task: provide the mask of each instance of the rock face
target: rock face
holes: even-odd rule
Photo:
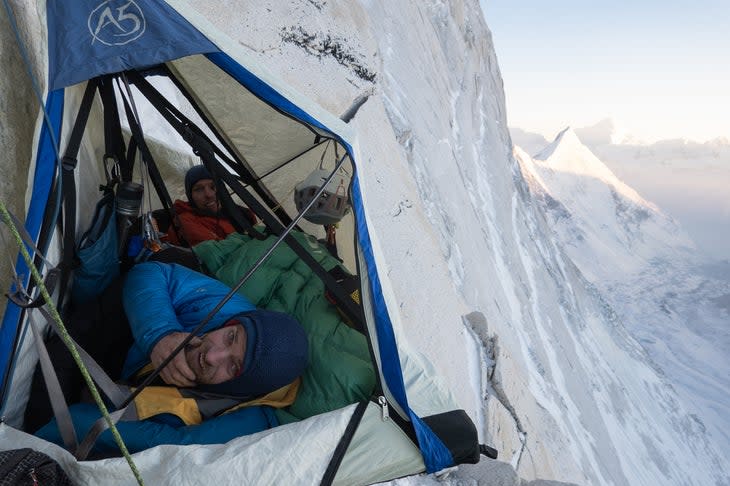
[[[0,149],[2,153],[2,159],[0,163],[0,199],[12,213],[22,219],[24,215],[24,206],[23,201],[31,152],[34,124],[37,117],[39,103],[33,92],[26,68],[6,11],[3,8],[0,12],[0,62],[3,67],[0,74],[0,112],[3,121],[0,125]],[[9,276],[11,271],[7,257],[0,258],[0,275]],[[28,14],[28,8],[23,7],[16,13],[19,17]],[[4,313],[6,301],[3,297],[0,301],[0,314]],[[3,295],[7,290],[8,280],[0,284]],[[23,39],[27,40],[29,32],[23,32]]]
[[[502,448],[498,465],[483,463],[454,482],[482,485],[475,477],[494,468],[516,466],[517,475],[504,474],[505,484],[521,484],[521,479],[547,478],[584,484],[636,484],[683,483],[691,470],[707,470],[694,479],[698,484],[715,482],[717,467],[701,467],[719,460],[704,445],[702,434],[690,428],[679,435],[673,424],[687,423],[683,410],[673,404],[673,393],[647,361],[642,349],[625,331],[620,320],[552,238],[543,210],[532,198],[513,154],[507,127],[502,82],[490,33],[475,0],[416,2],[401,0],[337,1],[310,0],[242,2],[227,0],[191,2],[190,6],[246,48],[263,65],[334,114],[346,114],[358,136],[361,159],[359,168],[371,231],[382,249],[393,289],[400,302],[401,327],[396,331],[428,356],[469,415],[480,425],[480,439]],[[13,170],[26,173],[35,106],[25,73],[0,70],[4,93],[16,83],[24,86],[25,93],[8,100],[24,128],[2,126],[2,151],[17,150]],[[18,58],[4,18],[1,55]],[[0,186],[0,198],[22,202],[25,188]],[[483,317],[469,332],[462,317],[477,309]],[[14,6],[20,18],[33,15],[26,7]]]

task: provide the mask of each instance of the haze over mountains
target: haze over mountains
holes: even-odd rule
[[[517,146],[514,152],[531,191],[548,215],[555,238],[562,243],[569,256],[615,310],[631,334],[640,342],[663,375],[674,385],[684,404],[725,450],[730,450],[730,378],[726,372],[730,353],[730,332],[727,325],[730,311],[730,281],[715,264],[709,273],[704,258],[678,222],[622,181],[582,143],[575,130],[566,129],[532,158]]]

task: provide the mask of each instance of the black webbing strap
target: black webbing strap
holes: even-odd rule
[[[127,149],[126,159],[127,159],[129,165],[133,168],[136,159],[137,151],[137,144],[136,139],[132,137],[129,142]]]
[[[61,275],[58,300],[61,309],[68,285],[71,271],[74,267],[75,249],[76,215],[76,197],[75,170],[79,159],[77,159],[82,137],[86,126],[97,85],[96,78],[88,81],[84,95],[64,154],[62,158],[62,190],[64,221],[63,228],[63,252],[61,264]]]
[[[147,171],[159,198],[172,221],[173,216],[172,212],[172,201],[166,186],[147,144],[146,143],[139,123],[126,96],[122,92],[122,97],[126,116],[129,123],[133,139],[147,167]]]
[[[216,184],[218,197],[222,205],[226,210],[227,214],[232,221],[234,226],[238,232],[247,233],[254,238],[261,240],[266,239],[268,236],[255,229],[253,225],[242,213],[231,197],[226,187],[223,183],[223,179],[217,175],[217,171],[211,169],[212,164],[205,161],[215,160],[214,154],[206,150],[200,151],[196,149],[196,153],[200,156],[204,163],[213,176]],[[246,198],[242,198],[246,203]],[[247,204],[250,208],[252,205]]]
[[[128,72],[128,77],[158,111],[180,133],[180,127],[185,127],[192,131],[208,143],[216,155],[227,163],[241,178],[246,184],[252,187],[264,203],[269,206],[284,224],[288,225],[291,221],[289,216],[266,187],[261,184],[260,179],[254,176],[254,172],[245,160],[231,160],[217,145],[212,142],[202,130],[179,110],[147,81],[143,76],[136,72]],[[219,142],[228,149],[231,154],[236,153],[217,132],[217,128],[211,123],[206,114],[198,105],[193,97],[167,68],[166,73],[182,93],[189,101],[200,117],[205,122],[212,132],[216,134]]]
[[[336,447],[320,483],[323,486],[328,486],[332,484],[346,452],[359,425],[370,400],[366,400],[359,403],[355,409],[349,421],[347,426]]]
[[[212,174],[217,187],[216,192],[223,208],[226,210],[226,215],[232,220],[232,224],[238,232],[247,233],[254,238],[261,240],[265,239],[267,236],[256,229],[253,224],[243,213],[233,200],[227,189],[214,174]]]
[[[201,157],[208,170],[213,174],[223,180],[255,213],[259,215],[270,230],[276,235],[282,235],[286,229],[277,218],[267,211],[257,199],[245,189],[238,179],[232,174],[214,157],[213,152],[209,147],[208,142],[198,137],[194,132],[187,130],[182,133],[183,137]],[[326,288],[331,292],[339,307],[347,316],[351,320],[359,326],[364,327],[365,320],[362,307],[356,304],[342,289],[333,276],[329,274],[315,258],[301,246],[291,234],[287,234],[284,240],[303,262],[307,264],[310,268],[323,282]]]
[[[57,209],[62,202],[58,192],[61,190],[60,178],[55,178],[44,210],[43,218],[37,242],[37,247],[41,250],[34,256],[34,263],[40,270],[43,259],[42,252],[47,250],[48,246],[58,222]],[[28,284],[28,289],[32,290],[34,283],[32,279]],[[60,276],[60,268],[56,268],[59,278]]]
[[[184,138],[184,132],[193,130],[197,136],[206,141],[206,146],[215,151],[215,145],[206,138],[202,132],[195,131],[197,127],[180,112],[169,103],[160,93],[138,74],[130,72],[128,76],[159,112]],[[265,239],[265,235],[261,234],[243,214],[225,189],[216,180],[219,200],[237,232],[246,233],[257,239]],[[191,144],[195,153],[202,157],[195,147]]]
[[[191,146],[194,152],[204,160],[211,157],[217,151],[215,145],[189,120],[181,113],[169,104],[149,83],[136,73],[129,73],[129,78],[168,122]],[[233,200],[225,187],[219,183],[219,178],[215,178],[218,198],[237,232],[246,233],[255,238],[263,240],[267,237],[254,228],[253,224],[245,217]],[[202,143],[194,142],[201,139]]]
[[[259,216],[270,230],[277,236],[284,234],[286,229],[279,220],[275,217],[241,184],[240,180],[233,175],[216,159],[210,142],[199,135],[189,127],[174,123],[171,119],[171,125],[181,134],[183,138],[201,158],[204,164],[214,177],[220,178],[229,187]],[[291,234],[287,234],[284,240],[303,262],[321,279],[325,286],[332,294],[339,307],[358,327],[363,328],[365,320],[361,305],[356,304],[350,296],[346,294],[333,276],[329,274],[315,258],[301,246]],[[339,163],[335,171],[347,156],[347,153]]]
[[[333,276],[325,270],[319,262],[308,252],[303,248],[291,234],[287,234],[284,240],[287,244],[297,255],[322,281],[327,289],[331,292],[340,309],[346,314],[348,318],[362,328],[365,321],[362,307],[356,304],[350,296],[346,294]],[[245,189],[242,185],[221,163],[211,156],[207,159],[203,157],[205,164],[211,172],[219,177],[250,207],[259,215],[274,235],[282,235],[286,229],[271,213],[265,210],[259,201]]]
[[[279,235],[283,234],[286,228],[268,209],[241,184],[240,180],[222,165],[215,157],[217,151],[214,144],[189,120],[182,121],[183,115],[178,112],[174,114],[167,101],[138,73],[129,71],[128,77],[150,102],[201,158],[204,164],[215,178],[220,179],[238,195],[248,207],[254,211],[274,234]],[[349,296],[344,293],[336,281],[291,235],[286,235],[285,241],[301,260],[305,262],[323,282],[325,286],[332,294],[341,310],[345,313],[350,320],[364,327],[364,316],[362,310]]]
[[[109,76],[105,76],[99,79],[99,90],[104,108],[104,126],[105,148],[104,161],[111,159],[115,161],[119,166],[120,170],[121,180],[126,181],[131,180],[134,161],[127,158],[125,151],[125,145],[123,137],[118,107],[114,93],[112,78]],[[107,183],[109,188],[112,188],[111,178],[107,175],[108,178]]]

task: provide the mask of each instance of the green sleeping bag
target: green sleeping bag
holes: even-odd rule
[[[295,402],[285,409],[276,410],[280,420],[284,423],[303,419],[367,399],[371,396],[375,385],[375,373],[365,336],[347,325],[334,305],[326,299],[324,285],[320,279],[285,243],[281,243],[268,259],[259,267],[239,291],[258,307],[288,313],[296,317],[306,330],[309,340],[309,364]],[[235,286],[241,278],[273,244],[276,238],[271,236],[265,240],[258,240],[234,232],[225,240],[204,242],[194,247],[194,252],[213,276],[230,286]],[[340,264],[313,236],[298,232],[292,232],[293,237],[328,271]]]

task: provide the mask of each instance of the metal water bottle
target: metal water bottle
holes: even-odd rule
[[[119,184],[116,195],[117,231],[119,242],[118,254],[121,259],[126,245],[129,230],[139,216],[144,189],[142,185],[131,181],[126,181]]]

